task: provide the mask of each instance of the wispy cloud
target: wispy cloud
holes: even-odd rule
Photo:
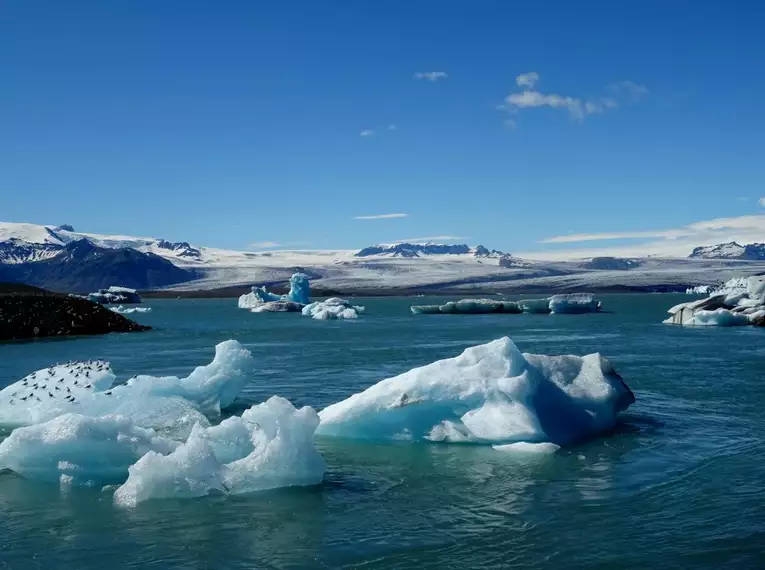
[[[761,206],[765,207],[765,197],[763,197],[758,200],[760,201],[758,201]]]
[[[588,115],[600,114],[619,107],[619,101],[613,97],[601,97],[586,99],[570,96],[555,94],[544,93],[535,89],[536,84],[540,81],[540,75],[534,71],[516,76],[516,83],[523,91],[511,93],[505,98],[504,103],[497,107],[501,110],[516,113],[523,109],[546,107],[567,111],[570,117],[576,121],[581,121]],[[631,97],[636,98],[648,92],[646,87],[629,81],[624,81],[608,87],[614,94],[629,93]],[[513,127],[516,121],[512,121]]]
[[[610,85],[607,87],[609,91],[619,94],[620,93],[625,93],[629,95],[634,99],[638,99],[649,93],[648,88],[644,85],[633,82],[628,80],[624,80]]]
[[[394,241],[394,243],[420,243],[427,242],[450,241],[455,241],[464,240],[469,239],[461,236],[441,235],[438,236],[433,236],[414,238],[408,238]]]
[[[568,244],[598,242],[606,242],[606,244],[582,249],[562,249],[537,252],[518,252],[519,256],[541,259],[565,259],[589,257],[599,255],[632,256],[644,256],[649,255],[686,257],[694,247],[712,245],[734,241],[743,244],[765,241],[765,214],[760,214],[700,221],[676,228],[622,232],[586,233],[552,237],[541,240],[541,244]],[[617,240],[643,240],[627,245],[612,245],[607,242]]]
[[[283,244],[271,241],[261,241],[259,242],[255,242],[248,245],[248,248],[253,249],[268,249],[282,246]]]
[[[364,137],[370,137],[375,135],[375,131],[370,129],[365,129],[360,131],[359,136]]]
[[[395,131],[398,128],[396,124],[389,124],[387,128],[387,130],[391,131]]]
[[[539,81],[540,77],[538,73],[534,72],[530,72],[528,73],[522,74],[516,77],[516,84],[521,87],[528,87],[529,89],[533,89],[534,85]]]
[[[406,213],[390,213],[388,214],[366,215],[354,216],[353,219],[360,220],[365,220],[388,219],[405,218],[410,215]]]
[[[431,82],[435,82],[440,80],[444,80],[448,78],[448,73],[441,71],[432,71],[430,72],[418,72],[414,74],[414,78],[420,80],[426,80]]]

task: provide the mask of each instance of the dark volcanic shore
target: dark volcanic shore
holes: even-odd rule
[[[114,332],[130,332],[150,330],[147,326],[141,325],[98,304],[87,300],[51,292],[27,285],[0,283],[0,341],[76,335],[90,335]]]

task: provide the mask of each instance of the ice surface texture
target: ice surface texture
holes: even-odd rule
[[[252,407],[244,412],[241,417],[231,417],[217,426],[205,428],[196,426],[187,441],[168,455],[151,450],[129,469],[129,479],[115,492],[115,500],[120,504],[129,506],[150,498],[194,497],[216,492],[239,494],[287,486],[315,485],[321,482],[325,467],[323,459],[313,444],[314,432],[319,423],[318,415],[310,406],[297,409],[285,399],[275,396],[263,403]]]
[[[316,302],[306,305],[302,310],[303,316],[309,316],[317,320],[356,319],[364,310],[364,306],[355,306],[345,300],[333,297],[321,302]]]
[[[713,290],[709,297],[690,302],[678,304],[668,310],[670,317],[663,321],[666,324],[677,324],[687,326],[730,326],[763,325],[765,312],[765,277],[759,276],[754,276],[747,278],[735,278],[730,280],[717,289]],[[703,288],[693,288],[689,293],[701,292]]]
[[[297,303],[304,305],[310,302],[310,285],[308,276],[302,273],[294,273],[290,279],[290,290],[288,294],[283,296],[273,294],[269,292],[263,287],[260,288],[252,287],[251,293],[240,296],[238,302],[238,307],[244,309],[253,309],[266,303],[277,302],[288,302]],[[255,312],[288,312],[285,310],[280,311],[252,311]]]
[[[439,361],[383,381],[320,412],[321,423],[317,431],[321,435],[375,440],[391,440],[469,442],[508,444],[521,442],[566,445],[608,430],[614,426],[618,413],[634,402],[634,396],[607,360],[595,353],[584,357],[522,354],[510,339],[505,337],[487,344],[469,348],[457,357]]]

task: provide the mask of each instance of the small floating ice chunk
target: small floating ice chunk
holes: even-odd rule
[[[634,402],[634,395],[606,359],[595,353],[582,357],[522,354],[508,337],[487,344],[468,348],[460,356],[439,361],[380,382],[320,412],[321,423],[316,433],[323,435],[374,440],[393,440],[405,432],[412,441],[468,441],[497,444],[522,442],[564,445],[601,433],[615,426],[617,414]]]
[[[552,313],[578,314],[596,312],[600,309],[600,303],[592,294],[586,293],[576,293],[572,294],[562,294],[552,296],[549,301],[549,308]]]
[[[530,454],[547,455],[552,454],[559,450],[561,446],[551,443],[538,443],[519,442],[503,445],[494,445],[493,449],[504,452],[515,453]]]
[[[111,307],[110,310],[116,313],[120,314],[143,313],[147,313],[152,311],[152,307],[136,307],[126,308],[122,305],[115,307]]]
[[[138,427],[125,417],[119,416],[90,417],[74,414],[65,414],[44,423],[15,429],[0,445],[0,470],[9,469],[26,478],[49,482],[64,482],[75,485],[101,486],[123,482],[128,474],[128,467],[149,451],[166,454],[172,452],[179,443],[160,436],[152,430]]]
[[[317,320],[353,319],[357,319],[360,313],[364,312],[364,306],[355,306],[343,299],[333,297],[326,300],[312,303],[305,306],[302,310],[303,316],[309,316]]]
[[[216,492],[238,494],[289,486],[315,485],[321,482],[325,468],[324,460],[313,445],[313,436],[320,419],[311,407],[296,409],[285,398],[273,397],[267,401],[244,412],[242,416],[229,418],[217,426],[208,428],[196,427],[187,442],[168,455],[150,451],[130,468],[128,480],[115,492],[115,501],[122,506],[132,506],[147,499],[197,497]]]

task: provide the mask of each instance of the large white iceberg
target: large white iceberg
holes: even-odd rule
[[[600,311],[600,303],[592,294],[586,293],[575,293],[573,294],[562,294],[552,296],[549,301],[548,306],[552,313],[561,314],[577,314],[595,312]]]
[[[129,466],[151,450],[164,454],[171,453],[179,444],[159,435],[153,430],[139,427],[127,418],[120,416],[88,417],[76,414],[64,414],[44,423],[15,429],[0,445],[0,470],[9,469],[26,478],[50,482],[58,482],[76,485],[99,486],[122,483],[127,476]]]
[[[666,324],[675,324],[687,326],[741,326],[750,325],[765,326],[765,321],[763,317],[765,309],[765,277],[760,276],[745,278],[736,278],[732,279],[713,291],[709,297],[690,302],[681,303],[672,307],[667,311],[671,316],[662,322]]]
[[[615,424],[618,414],[634,402],[634,395],[606,359],[595,353],[582,357],[521,354],[513,342],[507,337],[486,344],[469,348],[455,358],[445,359],[385,380],[320,412],[321,423],[317,431],[320,435],[375,440],[391,440],[469,442],[508,444],[520,442],[567,445],[611,429]]]
[[[251,355],[238,341],[228,340],[215,346],[215,359],[209,364],[197,368],[186,378],[168,377],[136,376],[124,384],[112,387],[116,378],[107,363],[102,361],[74,362],[39,370],[0,391],[0,425],[13,427],[44,422],[67,413],[73,413],[94,417],[109,415],[127,416],[139,426],[161,429],[180,429],[186,432],[197,422],[205,422],[205,414],[218,413],[221,408],[230,405],[249,378],[253,363]]]
[[[291,403],[281,397],[272,397],[266,402],[250,408],[239,417],[231,417],[215,427],[195,427],[187,441],[168,454],[151,450],[129,468],[129,478],[115,493],[115,501],[126,507],[148,499],[196,497],[212,493],[241,494],[287,486],[315,485],[321,482],[325,468],[324,460],[313,444],[313,436],[320,419],[311,407],[294,408]]]
[[[343,299],[333,297],[323,301],[311,303],[305,306],[302,310],[303,316],[309,316],[317,320],[356,319],[366,309],[362,306],[356,306]]]
[[[302,273],[294,273],[290,279],[290,292],[286,295],[278,295],[268,292],[265,287],[252,287],[250,293],[240,296],[238,302],[239,308],[252,310],[266,303],[277,302],[290,302],[304,305],[310,302],[310,285],[308,276]]]

